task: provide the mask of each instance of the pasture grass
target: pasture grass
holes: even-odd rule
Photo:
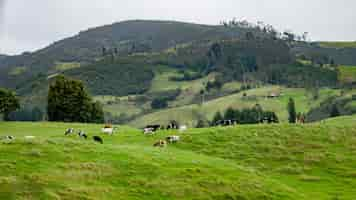
[[[301,88],[286,88],[279,86],[265,86],[267,87],[258,88],[245,91],[206,102],[202,105],[195,104],[168,109],[145,115],[134,120],[130,124],[131,126],[140,127],[144,126],[145,124],[166,123],[173,119],[191,126],[194,126],[198,117],[204,114],[210,121],[218,110],[222,112],[231,107],[237,109],[250,108],[259,103],[265,110],[275,111],[281,122],[286,122],[288,118],[287,105],[289,98],[295,99],[297,112],[306,113],[312,108],[319,106],[321,102],[332,96],[338,95],[341,91],[325,88],[319,90],[319,98],[315,100],[310,92]],[[265,98],[272,92],[276,92],[281,93],[281,96],[276,98],[271,99]],[[246,98],[242,95],[246,93]]]
[[[356,80],[356,66],[340,66],[338,67],[339,73],[339,80],[344,83],[348,83],[353,82]]]
[[[61,71],[66,71],[72,69],[73,69],[81,67],[81,64],[77,62],[56,62],[54,68],[55,70],[59,71],[63,72]]]
[[[21,67],[13,67],[13,68],[9,73],[9,75],[13,76],[17,76],[22,74],[26,72],[27,71],[27,67],[23,66]]]
[[[190,129],[182,134],[172,131],[159,131],[155,136],[144,136],[139,130],[128,127],[119,127],[119,132],[113,136],[101,135],[100,129],[103,125],[54,123],[14,123],[0,122],[0,135],[12,135],[17,138],[13,141],[0,141],[0,199],[202,199],[296,199],[301,200],[356,199],[356,169],[356,116],[351,116],[327,120],[321,123],[302,125],[279,124],[275,125],[255,125],[198,129]],[[99,135],[105,140],[103,145],[97,144],[90,140],[81,139],[76,136],[64,136],[63,131],[69,127],[85,130],[90,136]],[[181,141],[164,148],[155,148],[151,145],[156,141],[172,134],[181,134]],[[27,141],[23,138],[27,135],[37,136],[35,140]]]
[[[334,42],[319,42],[319,44],[321,47],[332,48],[356,48],[356,40],[355,42],[345,41],[336,41]]]

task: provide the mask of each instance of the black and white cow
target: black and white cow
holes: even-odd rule
[[[158,125],[148,125],[143,129],[150,129],[154,132],[160,129],[161,129],[162,126],[157,124]]]
[[[74,134],[74,128],[70,128],[65,131],[65,135],[69,135]]]
[[[13,140],[16,138],[13,136],[2,136],[1,138],[0,136],[0,140]]]
[[[180,136],[177,136],[173,135],[175,136],[170,136],[166,137],[166,141],[169,143],[176,143],[180,141]]]
[[[82,138],[87,139],[88,137],[84,131],[81,130],[78,132],[78,136]]]

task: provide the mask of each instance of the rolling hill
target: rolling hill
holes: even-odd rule
[[[120,127],[117,136],[103,136],[104,144],[102,145],[73,136],[65,137],[63,131],[69,127],[85,130],[90,136],[99,134],[101,125],[52,123],[0,123],[0,134],[10,133],[17,138],[13,141],[0,141],[0,164],[2,171],[0,178],[0,198],[5,199],[140,199],[217,199],[225,200],[232,199],[307,200],[312,199],[318,200],[337,199],[353,200],[355,196],[355,157],[356,135],[354,134],[356,117],[347,117],[331,119],[324,122],[306,125],[252,125],[224,128],[190,129],[184,133],[177,133],[173,131],[161,131],[150,137],[145,136],[138,130],[127,127]],[[155,148],[151,145],[156,141],[172,134],[181,134],[181,141],[164,148]],[[25,135],[37,136],[34,140],[24,140]]]
[[[288,88],[277,86],[267,86],[265,87],[257,88],[214,99],[206,102],[202,105],[198,104],[193,104],[164,110],[141,116],[133,120],[129,125],[136,127],[142,127],[148,124],[167,124],[171,120],[176,120],[183,124],[187,124],[190,126],[195,126],[198,119],[202,117],[211,121],[215,113],[219,111],[222,112],[231,107],[236,109],[251,108],[257,104],[259,104],[266,110],[275,111],[281,122],[287,122],[288,118],[288,114],[286,108],[289,98],[295,98],[297,112],[308,113],[313,108],[317,108],[324,101],[331,97],[338,96],[340,92],[339,91],[325,88],[320,90],[318,100],[314,99],[311,92],[301,88]],[[275,98],[268,98],[266,97],[272,93],[280,93],[282,96]]]
[[[212,26],[169,21],[155,21],[135,20],[133,21],[126,21],[82,31],[77,35],[54,43],[43,49],[33,52],[28,52],[15,56],[9,56],[1,60],[0,65],[0,85],[16,88],[16,85],[40,73],[47,74],[53,72],[54,68],[56,62],[71,62],[90,63],[102,57],[104,47],[110,54],[115,48],[121,56],[136,52],[158,52],[176,45],[188,43],[199,40],[220,39],[235,37],[239,37],[249,30],[237,28],[233,29],[226,29],[221,26]],[[16,77],[12,76],[8,76],[8,72],[15,67],[23,67],[27,68],[26,72]]]
[[[219,25],[215,26],[166,21],[152,21],[137,20],[122,22],[86,30],[72,37],[57,42],[41,50],[16,56],[4,56],[0,58],[0,86],[14,89],[21,97],[22,106],[30,109],[37,106],[45,112],[48,86],[57,75],[61,74],[83,81],[86,87],[95,98],[103,103],[108,119],[118,123],[130,123],[139,126],[154,122],[164,123],[174,118],[185,123],[193,124],[204,115],[209,120],[217,110],[222,111],[229,107],[243,108],[250,107],[258,103],[267,109],[277,112],[282,121],[286,120],[285,103],[290,96],[299,99],[299,95],[303,95],[303,100],[296,103],[300,106],[297,111],[307,113],[312,109],[317,110],[328,98],[337,96],[340,89],[344,87],[343,83],[352,76],[352,68],[336,66],[342,63],[354,63],[355,49],[347,43],[334,43],[330,42],[310,43],[299,41],[289,41],[282,37],[276,37],[273,33],[255,25],[241,26]],[[272,90],[269,88],[284,88],[287,96],[272,100],[263,98]],[[168,107],[158,110],[151,107],[151,103],[158,99],[169,99],[167,103]],[[313,88],[321,89],[321,98],[315,102],[309,93]],[[204,91],[207,103],[203,106],[199,106],[202,91]],[[253,88],[246,91],[248,97],[242,99],[244,87]],[[336,45],[343,48],[332,47]]]

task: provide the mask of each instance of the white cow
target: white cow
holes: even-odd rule
[[[188,128],[186,125],[182,125],[179,127],[179,131],[182,132],[186,131]]]
[[[117,128],[115,127],[113,128],[102,128],[102,133],[110,135],[113,135],[115,131]]]
[[[168,136],[167,138],[166,136],[166,141],[170,143],[176,143],[180,141],[180,136]]]
[[[155,133],[153,128],[144,128],[144,135],[154,135]]]

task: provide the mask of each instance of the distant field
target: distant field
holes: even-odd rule
[[[27,68],[25,67],[14,67],[9,73],[9,75],[14,76],[20,75],[27,71]]]
[[[149,137],[143,135],[141,131],[127,127],[119,127],[119,133],[113,136],[103,136],[100,132],[102,125],[53,123],[8,123],[0,122],[0,136],[12,135],[17,138],[13,141],[0,141],[0,199],[32,200],[43,199],[95,199],[108,200],[112,199],[135,200],[139,199],[154,200],[162,199],[215,200],[253,200],[257,199],[280,200],[328,200],[333,199],[354,200],[356,196],[356,170],[356,133],[356,116],[329,119],[322,123],[302,125],[259,125],[197,129],[189,129],[184,134],[173,131],[159,131],[156,135]],[[86,131],[90,136],[99,135],[105,140],[103,145],[97,144],[90,140],[81,139],[76,136],[64,137],[64,130],[70,127]],[[181,141],[164,148],[153,148],[152,143],[173,134],[181,136]],[[30,141],[23,138],[27,135],[37,136],[35,140]]]
[[[332,48],[356,48],[356,41],[354,42],[348,42],[344,41],[346,42],[319,42],[319,44],[321,47]]]
[[[78,68],[82,65],[80,63],[76,62],[56,62],[55,66],[54,68],[58,71],[64,71],[76,68]]]
[[[243,92],[223,97],[210,101],[206,102],[203,106],[199,105],[189,105],[160,111],[140,117],[129,124],[138,127],[146,125],[144,124],[157,123],[168,123],[168,121],[174,119],[182,123],[188,124],[192,126],[196,121],[198,115],[204,115],[208,117],[208,119],[212,119],[213,115],[218,111],[223,111],[230,107],[240,109],[253,106],[258,103],[266,110],[270,110],[276,112],[280,120],[284,122],[287,121],[288,116],[286,108],[289,98],[293,97],[296,103],[297,112],[308,112],[313,107],[318,106],[324,100],[331,96],[339,95],[339,90],[321,89],[318,100],[314,100],[309,92],[304,89],[291,88],[287,88],[276,86],[271,86],[269,87],[258,88],[246,91],[247,97],[243,97]],[[272,99],[267,99],[266,96],[273,92],[281,93],[280,97]]]
[[[356,81],[356,66],[340,66],[338,67],[339,71],[339,79],[340,81],[346,83],[344,82],[349,83],[355,81]]]
[[[172,77],[181,76],[178,72],[178,70],[165,66],[160,66],[155,69],[155,77],[152,82],[150,91],[148,92],[158,92],[177,89],[181,89],[184,90],[192,88],[195,89],[199,89],[203,88],[203,84],[212,78],[212,76],[204,77],[204,78],[192,81],[173,81],[169,79]]]
[[[95,95],[94,100],[101,102],[104,106],[104,111],[110,113],[115,116],[120,116],[121,114],[125,114],[126,116],[130,116],[138,114],[142,112],[145,107],[146,109],[146,105],[138,105],[128,99],[131,98],[135,98],[135,96],[116,97],[114,96],[96,96]]]

